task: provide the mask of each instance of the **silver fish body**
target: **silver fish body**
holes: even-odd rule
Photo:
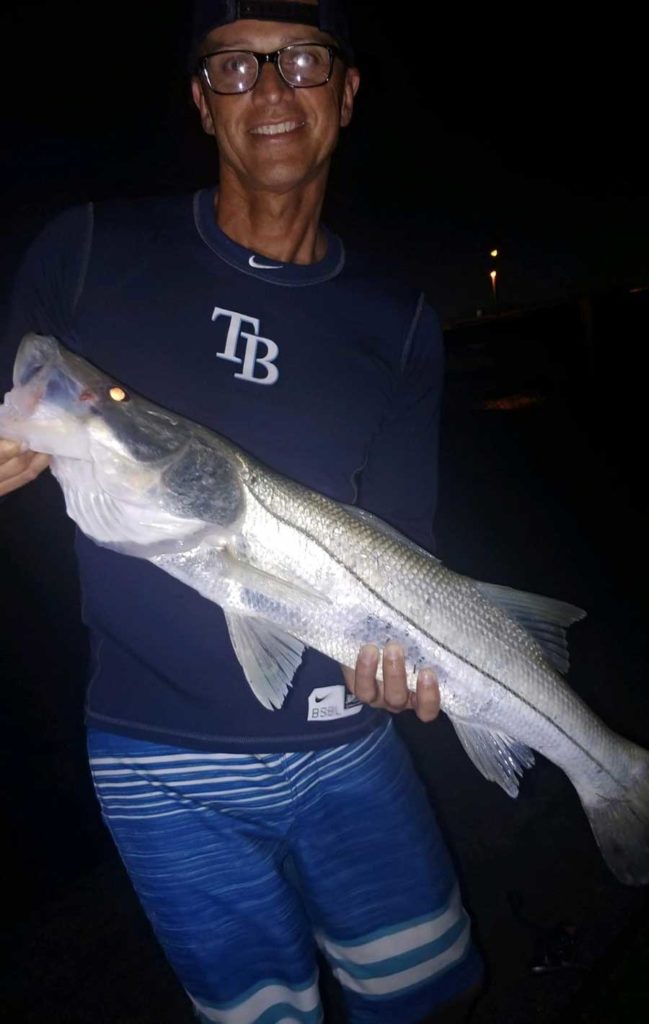
[[[439,680],[442,708],[452,720],[462,744],[480,771],[515,797],[521,772],[533,763],[533,748],[564,769],[577,790],[604,858],[621,882],[638,885],[649,881],[649,753],[609,730],[567,686],[561,674],[568,668],[565,628],[584,614],[571,605],[476,581],[455,573],[371,514],[336,502],[270,470],[220,436],[127,392],[109,377],[50,339],[28,334],[16,358],[13,389],[0,409],[0,436],[16,437],[32,448],[52,453],[52,468],[63,489],[69,514],[86,534],[101,544],[151,561],[223,608],[236,654],[252,690],[267,708],[280,708],[306,645],[315,648],[341,663],[352,667],[362,644],[397,641],[404,647],[411,689],[422,666],[432,666]]]

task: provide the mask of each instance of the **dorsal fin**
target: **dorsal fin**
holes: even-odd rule
[[[566,630],[571,624],[584,618],[586,614],[584,610],[568,603],[498,585],[474,581],[475,585],[486,599],[497,605],[500,609],[534,637],[541,647],[549,662],[560,672],[565,674],[569,667],[569,656]]]
[[[390,525],[380,518],[364,509],[347,504],[342,506],[346,509],[346,511],[359,521],[373,528],[386,537],[399,541],[411,549],[421,553],[435,562],[439,562],[439,559],[407,537],[394,527]]]

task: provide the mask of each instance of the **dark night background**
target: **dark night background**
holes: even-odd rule
[[[571,684],[612,727],[649,747],[646,618],[645,349],[649,316],[649,205],[644,38],[632,8],[571,14],[567,6],[442,10],[434,4],[404,4],[398,24],[375,3],[351,3],[362,82],[354,123],[342,141],[331,183],[326,219],[347,241],[386,253],[400,275],[424,287],[445,323],[448,361],[438,533],[441,557],[452,567],[475,577],[560,597],[588,609],[588,618],[573,629]],[[5,920],[0,1018],[20,1022],[159,1024],[190,1021],[186,1004],[153,939],[99,819],[85,767],[82,720],[85,646],[67,521],[55,482],[46,477],[0,504],[0,658],[5,822],[3,915]],[[399,723],[433,796],[453,850],[489,972],[489,984],[472,1022],[591,1024],[644,1019],[649,1004],[647,894],[618,885],[601,862],[576,796],[562,773],[540,757],[515,802],[481,779],[460,748],[446,719],[426,727],[404,717]],[[202,137],[188,98],[184,63],[189,3],[49,3],[13,0],[1,8],[0,310],[3,314],[20,251],[47,217],[69,203],[112,196],[180,192],[211,182],[216,174],[212,144]],[[497,303],[487,274],[498,271]],[[330,1021],[339,1021],[333,990]]]

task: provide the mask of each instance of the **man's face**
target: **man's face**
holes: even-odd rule
[[[286,192],[316,178],[326,170],[337,141],[340,127],[349,124],[359,79],[356,68],[349,69],[336,57],[331,78],[326,84],[313,88],[292,88],[285,83],[273,65],[264,64],[255,88],[245,94],[215,95],[200,78],[192,80],[193,98],[199,110],[204,131],[215,136],[220,155],[221,174],[233,174],[248,188]],[[215,29],[206,37],[201,52],[206,53],[223,48],[241,49],[267,53],[296,42],[334,43],[331,38],[314,27],[243,19]]]

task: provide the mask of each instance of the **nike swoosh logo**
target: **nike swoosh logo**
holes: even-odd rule
[[[314,697],[315,703],[319,703],[325,700],[332,695],[328,693],[320,697]]]
[[[249,257],[249,266],[256,269],[282,269],[283,265],[281,264],[266,264],[258,262],[254,254]]]

